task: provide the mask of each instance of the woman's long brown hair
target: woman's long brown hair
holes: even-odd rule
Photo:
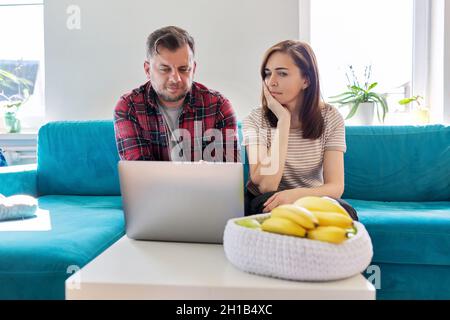
[[[301,74],[308,79],[309,85],[304,91],[304,96],[303,103],[300,107],[299,118],[302,128],[303,134],[303,138],[308,139],[317,139],[322,135],[324,128],[324,120],[321,113],[320,106],[321,99],[320,93],[319,74],[315,55],[311,47],[305,42],[291,40],[287,40],[276,44],[267,50],[264,56],[260,71],[263,82],[265,78],[265,70],[267,62],[271,55],[276,52],[280,52],[288,54],[293,60],[299,69]],[[263,90],[262,92],[262,101],[263,113],[268,119],[271,127],[276,127],[278,119],[275,115],[268,107]]]

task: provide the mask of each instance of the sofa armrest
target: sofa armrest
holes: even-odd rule
[[[24,194],[32,196],[37,196],[37,167],[36,163],[31,165],[25,165],[5,167],[0,167],[0,194],[3,194],[5,196],[10,196],[16,194]]]

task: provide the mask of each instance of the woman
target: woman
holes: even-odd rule
[[[346,150],[344,121],[337,109],[321,101],[318,67],[315,56],[310,46],[304,42],[288,40],[274,45],[266,52],[261,66],[262,86],[262,108],[254,109],[243,122],[244,140],[250,165],[250,178],[247,186],[246,203],[246,214],[269,212],[274,208],[282,204],[291,203],[304,196],[327,196],[337,199],[356,220],[356,212],[345,202],[339,199],[344,191],[344,159],[343,155]]]

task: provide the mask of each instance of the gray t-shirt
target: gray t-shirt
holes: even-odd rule
[[[168,128],[168,137],[170,145],[170,150],[169,155],[172,159],[172,155],[171,152],[178,145],[178,142],[176,138],[172,133],[177,129],[179,128],[178,121],[180,115],[182,111],[183,107],[182,105],[178,107],[170,107],[170,108],[162,105],[158,103],[158,106]]]

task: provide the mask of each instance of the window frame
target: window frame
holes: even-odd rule
[[[39,61],[39,69],[37,74],[35,88],[40,80],[44,95],[42,98],[42,105],[40,106],[42,115],[28,115],[25,113],[20,116],[22,123],[22,129],[20,134],[27,134],[36,132],[39,128],[45,121],[45,103],[46,99],[45,94],[45,43],[43,43],[44,51],[43,60]],[[45,5],[43,0],[23,0],[19,1],[15,1],[13,4],[11,1],[0,1],[0,7],[16,7],[37,6],[41,6],[43,11]],[[45,40],[45,29],[43,25],[44,38]]]
[[[412,64],[411,91],[411,95],[419,95],[424,96],[425,104],[429,106],[429,100],[430,64],[430,49],[431,15],[431,4],[430,0],[413,0],[413,41]],[[299,39],[303,41],[311,42],[311,0],[299,0]],[[443,122],[450,112],[450,100],[446,105],[447,115],[442,120]],[[410,111],[410,105],[406,111]]]
[[[419,95],[423,96],[426,103],[428,106],[428,91],[427,89],[429,81],[429,52],[430,30],[430,0],[414,0],[413,9],[414,7],[413,18],[413,56],[412,63],[413,61],[412,72],[412,96]],[[428,63],[423,63],[425,61]]]

